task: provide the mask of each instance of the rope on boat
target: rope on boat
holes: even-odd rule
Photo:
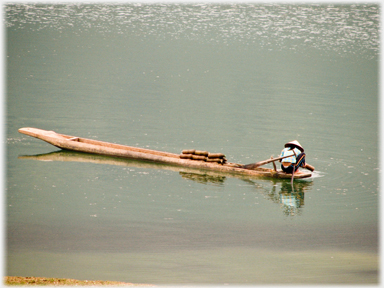
[[[220,164],[224,164],[228,161],[227,160],[224,154],[220,153],[212,153],[205,151],[191,149],[189,150],[183,150],[179,157],[182,159],[189,159],[199,161],[211,162],[215,162]]]

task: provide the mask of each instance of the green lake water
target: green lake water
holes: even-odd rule
[[[11,276],[28,276],[120,281],[157,284],[367,284],[379,282],[379,88],[379,6],[375,4],[359,5],[238,4],[186,4],[54,5],[4,4],[6,109],[5,166],[5,274]],[[285,143],[296,139],[305,147],[307,162],[316,168],[313,177],[290,184],[290,180],[252,179],[212,174],[202,171],[188,171],[172,166],[62,151],[40,140],[18,133],[21,127],[33,127],[76,136],[175,153],[189,148],[224,153],[230,162],[247,164],[278,156]]]

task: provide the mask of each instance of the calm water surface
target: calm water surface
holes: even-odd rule
[[[6,275],[108,280],[160,284],[256,284],[295,283],[318,284],[378,283],[378,173],[378,96],[379,6],[373,5],[204,4],[54,5],[8,4],[4,6],[6,33],[7,134],[6,139]],[[18,133],[20,127],[33,127],[117,143],[177,153],[184,149],[198,149],[225,153],[229,161],[246,164],[277,156],[286,142],[296,139],[305,147],[308,162],[317,168],[314,177],[290,185],[290,181],[240,178],[149,163],[61,151],[46,143]]]

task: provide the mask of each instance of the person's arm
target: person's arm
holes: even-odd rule
[[[284,148],[281,152],[280,157],[284,156],[284,153],[283,153],[285,149]],[[280,159],[279,162],[282,162],[282,159]]]

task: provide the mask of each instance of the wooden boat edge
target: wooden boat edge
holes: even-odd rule
[[[61,149],[90,153],[95,154],[113,156],[158,162],[200,169],[214,170],[222,172],[260,177],[287,178],[291,178],[291,174],[287,174],[281,171],[275,171],[271,169],[259,167],[257,170],[249,170],[232,166],[241,164],[231,163],[229,165],[223,164],[211,163],[186,159],[180,159],[178,154],[171,153],[135,147],[117,144],[57,133],[55,132],[36,128],[26,127],[18,130],[20,133],[37,138],[57,147]],[[307,178],[313,174],[300,171],[294,175],[294,179]]]

